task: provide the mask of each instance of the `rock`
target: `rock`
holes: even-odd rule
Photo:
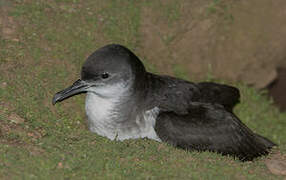
[[[286,159],[284,158],[280,155],[274,155],[276,156],[269,158],[271,159],[267,159],[265,163],[267,167],[270,171],[272,174],[279,175],[286,175]]]
[[[3,82],[0,84],[0,88],[4,89],[5,88],[7,87],[7,82]]]

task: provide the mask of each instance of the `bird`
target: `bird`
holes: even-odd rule
[[[87,117],[88,129],[92,132],[112,140],[121,141],[131,139],[145,138],[169,144],[175,147],[184,149],[188,151],[208,151],[230,156],[237,158],[242,161],[251,161],[256,158],[268,154],[275,144],[270,140],[253,132],[233,113],[233,109],[236,104],[240,102],[240,93],[237,88],[229,85],[210,82],[200,82],[196,83],[166,75],[159,75],[147,71],[142,62],[131,50],[124,46],[119,44],[108,44],[98,49],[89,56],[84,63],[81,70],[81,78],[77,80],[69,87],[56,93],[51,101],[53,105],[77,94],[86,93],[85,108]]]

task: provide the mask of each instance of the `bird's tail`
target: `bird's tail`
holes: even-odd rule
[[[255,134],[257,141],[258,141],[264,145],[267,149],[271,149],[272,147],[277,146],[277,145],[268,139],[264,137],[257,134]]]
[[[255,158],[260,157],[260,156],[269,154],[270,151],[273,146],[277,146],[277,145],[268,139],[257,134],[254,134],[255,137],[254,138],[252,142],[247,142],[248,146],[244,149],[237,155],[241,161],[251,161]]]

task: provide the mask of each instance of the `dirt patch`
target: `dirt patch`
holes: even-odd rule
[[[0,119],[1,123],[0,130],[0,143],[9,145],[18,146],[25,148],[33,154],[36,155],[41,153],[43,151],[39,148],[35,147],[28,142],[35,142],[37,141],[46,135],[45,129],[39,128],[31,130],[29,129],[28,124],[24,124],[26,123],[26,119],[15,113],[15,107],[10,103],[0,101]]]
[[[174,6],[173,1],[157,1],[156,5],[152,4],[152,8],[148,7],[142,9],[141,22],[141,26],[140,30],[142,37],[141,45],[143,46],[140,53],[145,56],[148,62],[156,66],[160,73],[169,74],[174,74],[174,68],[180,64],[184,64],[189,65],[191,57],[184,52],[194,51],[198,51],[198,48],[193,48],[188,45],[200,38],[200,35],[193,33],[198,38],[194,39],[191,38],[187,39],[186,37],[191,35],[191,32],[203,30],[207,31],[209,26],[213,23],[207,20],[203,22],[200,17],[203,10],[207,3],[205,2],[184,1],[184,3],[179,3],[175,9]],[[195,64],[194,68],[186,68],[192,72],[192,75],[197,75],[197,72],[203,69],[203,63],[197,63],[198,58],[194,58],[192,64]],[[202,38],[197,42],[202,45],[206,45],[206,40]],[[167,15],[171,13],[175,15],[169,17]],[[157,11],[157,9],[163,9],[166,11]],[[197,52],[194,56],[200,56]]]
[[[25,119],[14,113],[13,113],[9,115],[8,118],[9,121],[16,124],[20,124],[24,123]]]
[[[231,81],[240,81],[260,89],[265,87],[277,78],[276,67],[283,66],[286,56],[286,40],[282,38],[286,36],[286,31],[285,12],[286,1],[282,0],[278,0],[274,3],[268,0],[238,1],[227,1],[223,0],[217,1],[188,1],[178,1],[175,9],[172,1],[158,1],[156,5],[165,11],[159,11],[155,6],[143,8],[141,18],[141,26],[140,31],[142,35],[141,46],[142,46],[140,54],[150,63],[161,69],[160,73],[173,74],[175,66],[179,66],[194,80],[200,80],[205,79],[207,74],[211,74],[218,78]],[[168,14],[175,14],[169,18]]]

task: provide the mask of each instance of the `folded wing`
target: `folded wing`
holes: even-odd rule
[[[188,113],[181,115],[173,111],[169,111],[161,112],[157,118],[155,128],[156,132],[160,138],[160,139],[177,147],[183,148],[192,151],[192,150],[217,152],[226,155],[231,155],[237,157],[242,161],[251,160],[262,155],[267,154],[270,148],[276,144],[263,137],[255,134],[248,128],[233,114],[225,109],[222,105],[216,104],[196,102],[191,102],[188,107]]]

